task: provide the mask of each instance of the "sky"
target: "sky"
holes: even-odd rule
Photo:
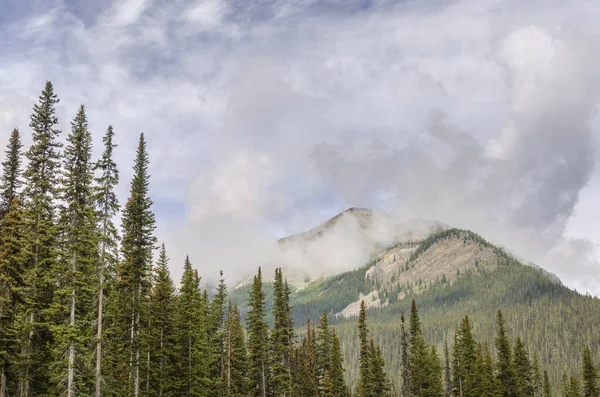
[[[178,280],[186,253],[205,280],[215,280],[221,268],[230,282],[237,282],[274,255],[274,239],[311,228],[348,207],[357,206],[392,212],[405,219],[427,218],[470,229],[558,275],[568,287],[600,297],[600,226],[600,172],[598,162],[600,79],[600,7],[596,0],[559,1],[465,0],[398,1],[378,0],[126,0],[101,2],[88,0],[0,0],[0,144],[4,146],[13,127],[21,129],[25,145],[30,144],[29,114],[46,80],[51,80],[60,99],[57,113],[65,136],[79,104],[85,104],[94,138],[96,156],[101,152],[101,137],[109,124],[114,126],[118,147],[115,152],[121,175],[118,196],[126,201],[135,147],[140,133],[145,132],[150,155],[151,193],[158,224],[156,235],[166,245],[173,277]]]

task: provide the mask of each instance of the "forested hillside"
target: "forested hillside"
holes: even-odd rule
[[[0,396],[132,396],[375,397],[400,395],[404,397],[539,397],[598,397],[599,300],[572,292],[538,269],[527,267],[471,232],[449,229],[415,241],[403,241],[376,255],[370,263],[360,269],[310,284],[306,289],[293,290],[279,267],[266,287],[260,266],[251,284],[229,294],[223,274],[214,292],[201,287],[201,276],[189,257],[171,261],[155,234],[156,223],[150,191],[148,143],[142,133],[133,160],[133,174],[127,199],[121,200],[114,193],[120,176],[113,158],[115,131],[109,125],[102,139],[103,149],[100,159],[92,159],[93,139],[83,104],[76,110],[69,132],[63,140],[54,109],[59,100],[51,83],[47,82],[31,115],[32,145],[23,152],[20,130],[12,131],[0,178]],[[170,275],[172,266],[184,267],[178,291]],[[121,214],[120,228],[113,222]]]

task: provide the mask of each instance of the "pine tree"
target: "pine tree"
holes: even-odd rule
[[[2,164],[2,176],[0,182],[0,219],[3,218],[10,208],[12,201],[17,195],[22,183],[21,178],[21,164],[22,160],[21,151],[22,146],[19,131],[16,127],[12,132],[9,141],[6,152],[6,157]]]
[[[548,374],[547,370],[544,370],[543,375],[543,392],[542,396],[545,397],[552,397],[553,395],[552,388]]]
[[[590,351],[588,346],[585,346],[583,353],[583,366],[582,370],[583,388],[583,397],[596,397],[600,396],[600,389],[598,383],[598,372],[595,366],[594,366]]]
[[[330,365],[331,361],[330,359],[331,355],[331,335],[330,333],[327,312],[324,310],[317,326],[317,333],[315,341],[315,349],[316,357],[315,365],[317,380],[322,395],[323,384],[323,380],[326,372],[330,373],[331,369]]]
[[[444,342],[444,373],[445,391],[444,393],[445,397],[450,397],[452,393],[453,387],[451,372],[451,369],[448,344],[446,339]]]
[[[472,334],[469,317],[465,316],[460,325],[454,345],[454,354],[455,365],[453,369],[453,374],[454,396],[461,397],[477,397],[476,390],[476,380],[475,376],[476,360],[476,343]]]
[[[150,370],[150,386],[151,395],[159,397],[173,395],[175,391],[176,380],[178,375],[176,364],[178,359],[176,337],[176,314],[177,304],[175,294],[175,288],[168,269],[168,260],[164,243],[161,248],[154,274],[154,280],[150,300],[150,322],[152,326],[150,340],[150,348],[153,365]]]
[[[153,234],[155,227],[155,218],[151,209],[153,201],[148,197],[149,183],[148,167],[149,163],[144,136],[141,133],[134,166],[134,174],[130,187],[130,196],[124,208],[122,222],[122,242],[121,246],[122,258],[117,267],[115,285],[115,302],[118,302],[119,312],[115,314],[117,318],[114,326],[116,334],[122,339],[121,344],[119,365],[123,366],[125,376],[121,376],[116,388],[121,391],[125,390],[135,397],[139,397],[141,381],[145,378],[142,373],[145,369],[140,355],[148,350],[144,345],[148,338],[148,330],[144,321],[147,317],[148,303],[151,280],[151,267],[152,253],[156,243],[156,239]]]
[[[101,158],[95,165],[95,171],[99,172],[99,176],[95,180],[96,184],[95,189],[96,216],[99,235],[99,247],[97,273],[98,283],[97,296],[95,368],[95,397],[101,397],[103,381],[103,359],[104,355],[103,344],[105,337],[104,325],[105,303],[104,303],[108,288],[114,280],[114,273],[117,265],[119,236],[113,220],[119,211],[119,204],[115,191],[119,181],[119,176],[116,164],[113,160],[113,151],[116,146],[113,142],[114,132],[112,126],[109,126],[103,139],[104,148]],[[116,361],[110,368],[109,374],[111,378],[116,378],[118,374]],[[108,356],[114,356],[109,353]]]
[[[426,366],[428,383],[425,395],[432,397],[442,397],[444,393],[442,383],[442,368],[439,356],[434,346],[432,346],[429,355],[429,359]]]
[[[19,353],[18,348],[20,346],[19,323],[28,319],[19,317],[24,301],[24,281],[23,276],[25,268],[31,256],[30,247],[22,205],[19,197],[14,197],[11,202],[9,209],[0,221],[0,314],[0,373],[0,397],[17,395],[18,363],[17,357]]]
[[[248,335],[249,367],[249,374],[250,390],[251,396],[259,396],[266,397],[268,386],[266,383],[269,369],[267,365],[267,354],[268,348],[267,325],[264,319],[265,313],[265,296],[262,285],[262,273],[260,267],[258,273],[254,278],[249,297],[248,304],[250,308],[246,320]]]
[[[518,397],[534,397],[534,386],[532,376],[532,368],[525,348],[520,338],[517,338],[514,350],[514,362],[515,396]]]
[[[506,334],[502,313],[499,309],[497,317],[497,327],[498,325],[497,336],[495,342],[497,354],[497,376],[500,395],[502,397],[511,397],[515,396],[515,384],[513,363],[510,342]]]
[[[411,305],[411,311],[409,324],[410,334],[410,364],[410,395],[414,397],[422,397],[429,396],[433,397],[438,385],[432,382],[431,372],[432,373],[430,352],[423,338],[421,328],[418,312],[414,299]]]
[[[54,271],[58,276],[58,286],[55,292],[52,313],[57,322],[51,327],[55,339],[53,367],[53,382],[57,387],[56,393],[71,397],[90,388],[91,370],[89,364],[92,360],[92,353],[89,348],[93,341],[94,297],[94,278],[97,261],[98,243],[93,195],[92,139],[89,130],[84,106],[81,105],[71,125],[71,132],[67,138],[67,146],[64,153],[62,202],[60,213],[61,254]]]
[[[370,352],[370,362],[369,366],[371,383],[369,389],[369,395],[374,397],[389,396],[391,391],[388,379],[384,369],[385,362],[379,345],[375,345],[374,341],[371,337],[369,348]]]
[[[329,371],[326,370],[323,376],[323,378],[321,384],[321,397],[337,397],[340,395],[335,395],[334,388],[332,380],[330,376]]]
[[[290,354],[292,343],[289,325],[291,321],[289,307],[289,298],[283,278],[281,267],[275,270],[275,278],[273,286],[273,313],[274,323],[270,341],[271,343],[271,358],[270,360],[272,368],[272,389],[275,396],[286,396],[291,393]]]
[[[335,329],[331,329],[331,349],[330,370],[329,374],[332,382],[332,392],[335,397],[346,397],[347,387],[344,377],[343,359],[340,341]]]
[[[25,274],[26,298],[24,309],[27,320],[19,331],[24,339],[20,356],[19,387],[18,394],[22,397],[29,397],[33,395],[43,395],[50,392],[50,372],[52,335],[49,328],[51,319],[49,312],[57,282],[54,271],[57,254],[57,241],[58,233],[56,221],[56,205],[59,193],[60,161],[60,149],[62,145],[58,140],[61,131],[57,128],[58,119],[55,115],[55,106],[59,101],[53,87],[52,83],[48,81],[37,102],[34,106],[29,125],[33,131],[32,138],[33,142],[26,154],[28,164],[24,174],[26,183],[23,195],[25,199],[25,212],[28,224],[29,235],[32,242],[32,257]]]
[[[178,319],[178,337],[180,361],[179,377],[182,383],[179,387],[179,394],[193,396],[204,396],[208,389],[208,370],[207,355],[208,351],[207,340],[207,311],[206,302],[200,290],[200,279],[197,272],[193,269],[188,257],[186,257],[179,298]]]
[[[410,338],[406,329],[405,319],[404,312],[400,312],[401,326],[401,347],[402,351],[401,356],[401,361],[402,365],[401,370],[401,376],[402,382],[401,393],[402,397],[411,397],[411,392],[410,381],[411,379],[410,362],[409,346]]]
[[[474,375],[475,381],[473,385],[475,392],[470,394],[482,397],[495,397],[498,392],[496,385],[494,374],[493,359],[487,347],[479,343],[477,347],[476,360]]]
[[[314,341],[315,339],[314,334],[314,330],[311,325],[310,318],[308,314],[307,319],[306,331],[304,343],[304,366],[303,370],[304,384],[302,395],[307,397],[318,396],[318,386],[316,378],[316,362]]]
[[[369,366],[371,362],[371,354],[369,348],[369,332],[366,320],[366,308],[364,300],[362,300],[359,314],[358,325],[360,349],[359,364],[359,370],[357,391],[356,393],[358,397],[370,397],[372,383],[370,378],[371,372]]]
[[[565,372],[563,376],[563,397],[581,397],[581,387],[579,379],[575,376],[568,377]]]
[[[229,305],[227,319],[227,327],[225,351],[226,351],[225,366],[226,388],[227,396],[241,397],[247,395],[247,375],[248,369],[247,354],[244,337],[244,332],[241,323],[240,313],[237,306],[232,306],[230,300]]]
[[[209,354],[210,360],[208,364],[210,373],[210,377],[214,383],[212,389],[216,396],[223,396],[225,392],[224,371],[225,341],[225,314],[227,294],[227,289],[221,270],[220,275],[221,277],[217,289],[217,293],[210,305],[210,315],[209,330],[208,334],[209,338]]]

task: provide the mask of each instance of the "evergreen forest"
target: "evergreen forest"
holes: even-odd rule
[[[13,129],[2,165],[0,184],[0,397],[74,396],[339,397],[600,397],[597,351],[600,335],[587,316],[599,316],[597,300],[580,301],[580,295],[509,259],[494,271],[463,274],[453,284],[441,279],[423,289],[402,285],[399,290],[381,290],[391,305],[376,311],[368,310],[363,299],[358,317],[342,319],[334,315],[351,300],[378,287],[376,280],[365,284],[365,268],[311,284],[300,292],[289,285],[280,267],[270,278],[259,269],[249,285],[229,294],[223,274],[215,291],[203,287],[192,257],[182,258],[183,275],[177,289],[168,269],[178,266],[155,235],[156,223],[150,191],[148,144],[141,133],[136,153],[132,153],[133,175],[125,201],[116,196],[119,174],[114,158],[116,131],[109,125],[102,139],[101,157],[93,159],[92,138],[84,105],[77,108],[66,135],[60,130],[55,108],[59,100],[51,82],[46,82],[30,117],[31,147],[23,148],[21,131]],[[547,329],[533,329],[530,317],[547,319]],[[558,324],[565,337],[548,343],[558,332],[545,332]],[[531,309],[545,303],[554,310]],[[580,308],[585,315],[569,319]]]

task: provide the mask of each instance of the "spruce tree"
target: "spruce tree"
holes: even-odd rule
[[[208,364],[207,359],[208,347],[206,342],[207,332],[207,313],[206,302],[200,289],[200,279],[197,272],[193,267],[188,257],[186,257],[180,291],[177,323],[178,327],[178,334],[177,338],[179,346],[180,366],[178,373],[181,383],[179,387],[179,395],[204,396],[208,389]]]
[[[18,331],[20,322],[26,322],[27,318],[20,317],[25,298],[24,281],[23,277],[25,268],[31,256],[30,243],[21,202],[19,198],[14,197],[8,210],[0,221],[0,354],[0,395],[5,396],[17,395],[18,359],[21,336]]]
[[[210,318],[208,334],[209,338],[209,375],[213,383],[212,389],[216,396],[223,396],[225,392],[224,364],[225,348],[225,314],[227,295],[227,288],[221,270],[219,283],[216,294],[210,305]]]
[[[228,308],[225,353],[225,368],[226,388],[227,396],[239,397],[247,395],[247,377],[248,371],[247,352],[245,344],[244,332],[241,323],[241,319],[239,310],[237,305],[232,307],[230,300]]]
[[[472,334],[469,317],[465,316],[460,325],[454,345],[454,355],[455,365],[452,372],[454,377],[453,381],[454,389],[454,396],[461,397],[477,397],[476,390],[476,380],[475,376],[476,360],[476,343]]]
[[[369,347],[370,355],[370,362],[369,366],[370,374],[370,382],[368,394],[370,396],[376,397],[385,396],[389,396],[391,392],[388,379],[384,369],[385,363],[383,355],[380,346],[375,344],[373,339],[371,338]]]
[[[315,366],[318,385],[321,393],[323,388],[323,379],[326,372],[330,373],[331,371],[330,362],[332,345],[327,312],[324,310],[316,329],[317,332],[315,342],[315,349],[316,357]]]
[[[105,298],[110,285],[114,280],[114,273],[117,265],[119,236],[113,221],[114,217],[118,214],[120,206],[115,191],[119,181],[119,174],[116,164],[113,159],[113,150],[117,145],[113,143],[114,133],[112,126],[109,126],[103,138],[104,149],[100,159],[95,163],[95,171],[99,174],[95,179],[95,196],[97,225],[99,236],[99,246],[97,272],[98,285],[97,290],[96,326],[95,367],[95,397],[101,397],[103,381],[103,359],[105,355],[103,347],[106,332],[104,328],[105,318]],[[118,367],[116,362],[109,367],[109,377],[116,378],[119,373],[114,370]],[[106,355],[111,357],[115,355],[110,353]],[[120,302],[114,302],[117,306]]]
[[[159,256],[153,276],[153,283],[150,300],[150,322],[152,326],[150,337],[150,345],[151,359],[153,364],[150,369],[150,391],[152,396],[162,397],[172,395],[176,392],[175,386],[178,374],[176,365],[179,358],[177,354],[176,331],[176,314],[177,304],[175,294],[175,288],[168,269],[168,260],[164,243],[161,248]]]
[[[432,397],[442,397],[444,393],[443,389],[442,380],[442,368],[440,359],[435,346],[431,346],[431,349],[429,353],[429,359],[426,366],[428,383],[426,390],[425,395]]]
[[[249,367],[249,373],[250,395],[257,397],[266,397],[268,386],[266,383],[269,369],[267,361],[268,341],[268,337],[267,332],[268,328],[264,318],[265,316],[265,295],[262,284],[262,272],[260,267],[256,276],[255,274],[248,301],[249,309],[246,320],[248,335]]]
[[[122,242],[121,246],[122,258],[117,267],[115,283],[114,300],[119,311],[116,315],[115,334],[122,339],[120,343],[118,365],[124,368],[124,376],[119,377],[116,387],[120,391],[125,390],[134,397],[139,397],[142,379],[146,378],[142,372],[146,369],[141,358],[142,352],[146,352],[148,347],[143,344],[147,341],[149,331],[144,321],[147,317],[148,303],[151,280],[151,269],[152,253],[155,247],[156,239],[153,234],[155,227],[155,218],[151,208],[153,203],[148,195],[149,185],[148,167],[149,163],[144,135],[141,133],[134,164],[134,173],[130,188],[130,196],[124,208],[122,220]]]
[[[432,370],[431,366],[432,360],[430,352],[423,338],[421,328],[418,312],[414,299],[411,304],[411,311],[409,324],[410,334],[410,360],[409,364],[410,368],[410,396],[417,397],[433,396],[437,388],[437,384],[432,382]]]
[[[497,317],[497,335],[495,343],[497,354],[497,376],[500,395],[502,397],[515,397],[515,384],[513,363],[512,356],[512,352],[509,339],[506,334],[503,316],[501,311],[499,309]]]
[[[16,127],[12,132],[9,141],[6,152],[6,157],[2,164],[2,176],[0,180],[0,220],[7,213],[13,200],[19,192],[22,182],[20,178],[21,176],[21,164],[22,160],[21,151],[22,146],[19,131]]]
[[[50,310],[57,281],[54,273],[57,255],[57,242],[58,232],[56,220],[56,207],[59,194],[60,168],[60,151],[62,144],[58,141],[61,131],[57,128],[58,124],[55,107],[59,101],[51,82],[47,81],[45,87],[33,109],[29,124],[33,131],[32,144],[26,154],[28,162],[24,175],[26,183],[23,194],[29,233],[32,243],[32,257],[25,274],[25,284],[26,292],[24,310],[27,320],[19,331],[24,340],[21,348],[18,394],[22,397],[29,397],[33,395],[44,395],[50,393],[50,379],[51,347],[53,340],[50,330],[51,318]]]
[[[543,389],[542,396],[545,397],[551,397],[553,396],[552,387],[547,370],[543,370]]]
[[[81,105],[71,125],[71,132],[67,138],[67,144],[64,154],[62,199],[63,203],[60,210],[60,228],[61,248],[60,259],[56,264],[54,271],[58,278],[58,286],[55,292],[52,313],[56,322],[51,328],[54,335],[53,383],[57,386],[56,394],[72,397],[89,389],[92,378],[89,364],[92,360],[92,352],[89,348],[93,343],[94,297],[94,278],[97,261],[98,243],[93,195],[92,139],[89,130],[84,106]]]
[[[306,332],[304,342],[304,362],[303,375],[304,379],[303,392],[301,395],[309,397],[318,396],[318,386],[316,378],[316,362],[314,340],[315,340],[314,333],[314,329],[311,327],[310,314],[307,318]]]
[[[600,389],[598,383],[598,379],[599,375],[596,367],[594,366],[589,347],[585,345],[583,353],[582,373],[583,385],[583,397],[600,397]]]
[[[410,355],[409,351],[410,343],[410,337],[406,329],[406,326],[404,312],[400,312],[401,326],[401,350],[402,348],[401,357],[401,376],[402,382],[401,393],[402,397],[411,397],[411,390],[410,383],[411,379],[410,362]]]
[[[540,366],[538,357],[537,352],[534,352],[534,356],[532,368],[532,378],[534,390],[534,397],[542,397],[542,375],[540,371]]]
[[[515,397],[534,397],[534,388],[531,363],[530,363],[527,352],[520,338],[517,338],[514,350],[514,361],[513,365],[515,376],[514,375],[515,383]]]
[[[449,397],[452,395],[453,385],[451,373],[451,367],[447,339],[444,342],[444,375],[445,389],[444,396]]]
[[[284,281],[281,268],[275,269],[275,277],[273,287],[273,315],[274,323],[270,341],[271,345],[270,352],[271,352],[272,390],[276,396],[288,396],[291,392],[290,359],[291,337],[289,324],[290,324],[289,298]]]
[[[371,378],[371,372],[370,367],[372,354],[371,356],[369,341],[369,332],[366,320],[366,315],[367,317],[365,302],[362,300],[359,314],[358,323],[359,341],[360,347],[358,384],[356,393],[358,397],[370,397],[371,385],[372,387]]]
[[[329,374],[332,382],[332,391],[334,396],[339,397],[346,397],[347,390],[347,386],[345,382],[344,375],[343,359],[340,341],[334,327],[331,331],[331,349],[330,370]]]

